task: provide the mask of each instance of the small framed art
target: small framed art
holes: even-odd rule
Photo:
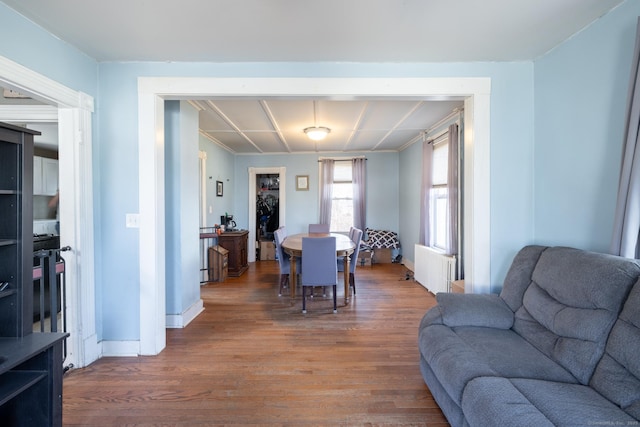
[[[309,176],[307,175],[296,175],[296,190],[299,191],[308,191],[309,189]]]
[[[216,196],[221,197],[223,196],[223,182],[221,181],[216,181]]]

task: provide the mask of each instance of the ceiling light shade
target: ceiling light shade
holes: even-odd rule
[[[324,139],[330,132],[331,131],[329,128],[325,127],[319,127],[315,126],[317,127],[309,127],[304,129],[305,134],[312,140],[317,141]]]

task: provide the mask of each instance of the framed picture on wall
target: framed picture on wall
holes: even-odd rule
[[[216,196],[221,197],[223,196],[223,182],[221,181],[216,181]]]
[[[307,175],[297,175],[296,178],[296,190],[299,191],[308,191],[309,189],[309,176]]]

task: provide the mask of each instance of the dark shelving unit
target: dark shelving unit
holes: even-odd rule
[[[33,137],[37,132],[16,126],[0,123],[0,288],[5,287],[0,292],[0,418],[3,426],[62,426],[62,343],[67,334],[60,333],[33,333],[33,231]]]

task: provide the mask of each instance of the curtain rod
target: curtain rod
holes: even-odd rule
[[[460,108],[455,108],[451,113],[433,125],[425,132],[427,135],[439,127],[443,124],[450,120],[457,115],[458,115],[464,111],[464,109]]]
[[[364,156],[356,156],[354,157],[319,157],[318,162],[320,162],[323,160],[346,161],[347,161],[355,159],[360,159],[369,160]]]

